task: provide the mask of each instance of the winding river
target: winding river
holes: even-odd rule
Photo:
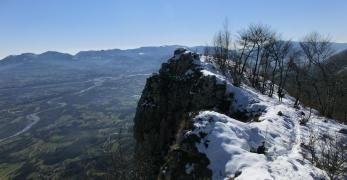
[[[57,106],[52,108],[47,109],[33,113],[26,115],[26,119],[29,120],[30,123],[26,125],[23,129],[10,136],[0,139],[0,143],[7,140],[18,136],[28,131],[29,130],[36,124],[40,121],[40,117],[39,114],[45,112],[65,107],[67,104],[64,102],[53,102],[53,101],[58,99],[61,97],[56,97],[46,102],[50,104],[56,103]],[[84,82],[93,82],[93,85],[90,86],[84,89],[80,90],[75,93],[77,95],[81,95],[86,92],[99,86],[102,86],[105,81],[108,80],[117,80],[128,77],[139,76],[148,76],[151,74],[132,74],[128,75],[123,75],[116,77],[101,77],[95,78]]]

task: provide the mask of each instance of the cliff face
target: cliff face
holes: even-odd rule
[[[137,154],[143,153],[146,156],[150,156],[155,165],[158,170],[161,165],[165,163],[164,157],[172,150],[173,146],[178,143],[179,134],[178,132],[184,130],[189,124],[189,119],[191,114],[200,110],[213,109],[216,111],[224,112],[229,109],[230,99],[226,93],[226,84],[218,83],[214,76],[204,76],[197,62],[199,61],[199,55],[188,51],[184,49],[178,49],[174,52],[174,56],[167,63],[163,63],[159,73],[152,76],[148,79],[139,102],[135,118],[134,135],[137,142]],[[203,164],[208,164],[208,160],[205,158]],[[176,157],[179,154],[169,154]],[[176,160],[180,158],[171,158]]]

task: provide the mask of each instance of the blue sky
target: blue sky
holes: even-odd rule
[[[347,0],[341,0],[177,0],[171,1],[165,0],[46,0],[0,0],[0,57],[27,52],[39,53],[50,50],[72,53],[82,50],[121,48],[132,48],[142,46],[174,44],[191,45],[202,45],[209,42],[216,31],[221,27],[223,20],[227,17],[232,31],[237,32],[252,23],[261,23],[268,24],[275,30],[281,33],[283,38],[297,40],[301,38],[308,32],[317,31],[329,35],[335,42],[347,42]]]

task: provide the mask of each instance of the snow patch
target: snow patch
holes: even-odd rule
[[[199,136],[201,141],[196,144],[198,151],[205,154],[210,161],[208,168],[212,170],[213,174],[213,179],[226,179],[234,177],[238,175],[236,179],[305,179],[318,179],[326,177],[325,172],[315,167],[307,160],[303,158],[302,152],[300,144],[307,141],[309,137],[308,127],[298,124],[303,114],[309,114],[309,110],[303,107],[300,110],[293,108],[294,103],[293,98],[287,95],[280,104],[277,95],[270,97],[263,95],[256,90],[245,85],[241,87],[236,87],[217,70],[214,65],[208,62],[208,57],[203,56],[199,59],[195,59],[194,63],[204,76],[214,76],[219,84],[226,84],[226,95],[232,95],[231,113],[239,111],[250,113],[259,113],[259,118],[258,122],[245,123],[222,114],[212,111],[201,111],[193,120],[194,126],[193,130],[186,133],[185,136],[195,135]],[[324,132],[335,133],[346,126],[338,123],[333,120],[318,116],[316,111],[312,111],[314,112],[308,125],[320,132]],[[255,153],[264,142],[265,148],[265,154]]]
[[[194,169],[193,165],[188,163],[188,164],[185,165],[185,172],[188,174],[190,174]]]

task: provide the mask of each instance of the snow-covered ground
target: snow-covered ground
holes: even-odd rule
[[[299,144],[308,142],[309,132],[309,127],[319,132],[331,134],[335,134],[341,129],[347,127],[338,123],[333,120],[318,116],[315,112],[311,116],[310,120],[306,126],[300,125],[299,120],[308,115],[310,111],[304,107],[297,109],[293,108],[293,98],[289,96],[283,97],[283,102],[279,102],[277,96],[269,97],[260,93],[256,90],[245,85],[241,88],[235,87],[223,76],[203,57],[196,61],[195,64],[199,65],[200,71],[207,76],[215,76],[218,82],[227,84],[227,93],[233,93],[234,97],[231,111],[241,110],[251,112],[262,112],[258,121],[245,123],[213,111],[201,111],[194,119],[194,130],[189,132],[203,137],[200,143],[196,144],[199,151],[206,154],[210,162],[209,167],[213,172],[213,179],[225,179],[239,174],[236,179],[254,180],[275,179],[287,179],[298,180],[319,179],[326,176],[325,172],[312,165],[307,159],[303,158],[301,145]],[[254,153],[265,142],[266,154]],[[188,164],[188,173],[195,166]]]

